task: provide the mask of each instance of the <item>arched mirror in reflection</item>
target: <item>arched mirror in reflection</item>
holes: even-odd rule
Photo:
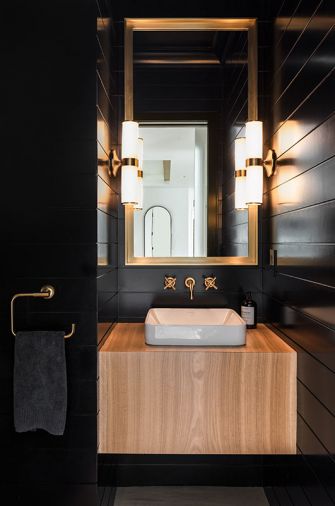
[[[165,208],[161,206],[152,206],[145,212],[144,219],[144,256],[149,257],[170,257],[172,254],[172,221],[170,212]],[[140,246],[140,241],[138,241],[136,245]]]

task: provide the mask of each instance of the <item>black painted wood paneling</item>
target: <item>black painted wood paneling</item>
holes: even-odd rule
[[[267,142],[277,150],[278,166],[275,175],[266,182],[263,224],[263,299],[266,318],[280,331],[282,337],[298,352],[298,451],[303,455],[303,465],[296,481],[293,495],[284,486],[271,490],[270,504],[334,504],[334,445],[335,419],[333,388],[335,384],[335,329],[334,310],[335,306],[334,259],[335,232],[333,222],[335,195],[334,102],[334,63],[332,57],[334,45],[334,2],[327,0],[285,2],[275,21],[272,111],[273,125]],[[269,248],[277,250],[277,266],[269,266]]]

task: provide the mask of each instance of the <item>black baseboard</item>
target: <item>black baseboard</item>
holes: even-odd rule
[[[193,486],[277,486],[293,484],[301,477],[302,456],[298,455],[169,455],[135,455],[105,454],[99,455],[98,478],[99,486],[170,486],[174,485]]]
[[[98,504],[97,487],[95,483],[89,484],[76,484],[42,483],[23,483],[1,484],[1,504],[11,506],[25,506],[29,505],[40,506],[92,506]]]

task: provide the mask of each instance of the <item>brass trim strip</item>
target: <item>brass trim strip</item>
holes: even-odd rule
[[[138,167],[139,165],[139,160],[135,158],[122,158],[122,162],[121,160],[122,166],[133,166]]]
[[[248,20],[254,22],[249,23],[248,30],[248,119],[249,121],[258,119],[258,40],[257,20]]]
[[[239,169],[241,170],[236,170],[235,173],[235,177],[246,177],[247,173],[246,169]]]
[[[254,27],[255,22],[255,18],[125,18],[125,27],[133,31],[179,31],[213,31],[217,30],[230,31],[247,31]]]
[[[246,159],[246,165],[247,167],[252,166],[263,166],[263,159],[259,158],[248,158],[250,159]]]

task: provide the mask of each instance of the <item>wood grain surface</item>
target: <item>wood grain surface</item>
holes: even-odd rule
[[[246,346],[235,348],[231,347],[207,348],[146,346],[144,340],[144,324],[131,324],[125,323],[116,325],[99,352],[100,372],[100,411],[99,415],[100,453],[179,454],[291,454],[296,452],[296,352],[265,326],[259,324],[258,329],[248,331]]]
[[[144,323],[117,323],[113,329],[105,340],[104,344],[100,350],[102,352],[156,352],[155,353],[164,351],[183,352],[238,353],[246,353],[253,352],[264,353],[268,352],[283,353],[294,353],[294,350],[279,337],[267,327],[263,324],[258,324],[257,329],[251,329],[247,331],[247,342],[245,346],[235,347],[222,346],[216,347],[211,346],[207,347],[173,346],[153,346],[145,344],[144,331]]]

